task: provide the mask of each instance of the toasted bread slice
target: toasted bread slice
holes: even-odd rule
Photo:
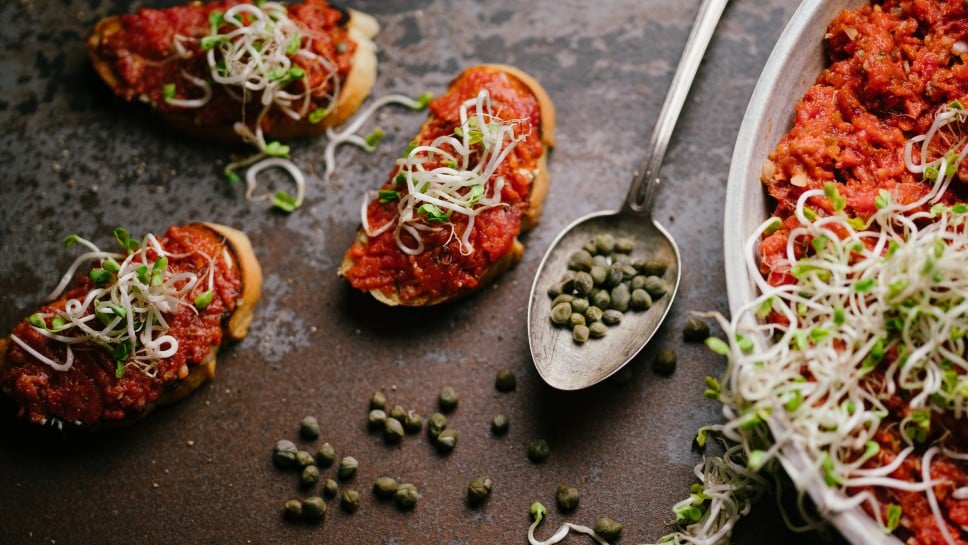
[[[129,50],[122,50],[115,38],[125,34],[125,20],[123,16],[111,16],[98,21],[86,42],[88,55],[95,70],[110,88],[118,95],[128,100],[138,99],[151,105],[167,124],[193,137],[224,142],[236,142],[243,139],[234,127],[236,122],[242,122],[244,117],[249,117],[247,122],[252,125],[253,108],[246,112],[242,104],[238,102],[238,117],[230,120],[225,118],[213,123],[201,108],[180,108],[161,103],[164,99],[157,89],[139,91],[128,82],[122,71],[135,63],[146,66],[157,66],[175,62],[189,66],[198,60],[194,58],[161,60],[142,57]],[[328,113],[315,123],[306,115],[295,120],[276,108],[271,108],[262,124],[266,138],[284,140],[321,134],[328,128],[342,123],[354,113],[370,92],[375,81],[377,68],[376,46],[372,40],[379,31],[379,24],[371,15],[351,9],[332,7],[343,13],[340,25],[345,28],[346,35],[355,45],[349,65],[349,70],[339,82],[339,92],[333,104],[328,105]],[[199,4],[196,9],[208,9]]]
[[[547,157],[555,141],[555,111],[549,95],[533,77],[515,67],[501,64],[485,64],[469,68],[451,82],[451,88],[464,77],[474,72],[499,73],[513,81],[513,85],[527,89],[537,104],[538,126],[532,130],[537,130],[541,149],[540,155],[534,159],[534,163],[520,169],[526,172],[530,181],[527,201],[521,208],[519,233],[532,229],[540,219],[549,184]],[[496,257],[465,286],[443,291],[413,289],[413,285],[402,285],[398,283],[366,289],[375,299],[387,305],[424,306],[436,305],[463,297],[491,283],[502,273],[518,263],[523,253],[524,247],[514,232],[514,237],[502,255]],[[358,232],[353,245],[346,254],[338,273],[359,288],[355,268],[358,263],[353,249],[366,248],[371,239],[362,227]],[[441,121],[432,114],[420,131],[422,135],[428,127],[432,127]],[[421,268],[411,261],[407,266]]]
[[[217,353],[221,344],[185,346],[185,351],[192,354],[179,369],[153,380],[139,381],[134,391],[126,389],[120,377],[113,377],[110,369],[104,369],[103,347],[76,345],[74,363],[70,369],[62,371],[53,369],[36,359],[20,344],[28,341],[32,349],[50,354],[58,350],[42,344],[54,344],[58,341],[44,341],[42,337],[16,342],[12,337],[0,339],[0,394],[18,406],[19,416],[34,424],[45,424],[81,430],[94,430],[126,426],[146,416],[158,407],[175,403],[215,376]],[[205,244],[221,253],[213,257],[212,265],[223,268],[233,286],[239,284],[233,301],[222,302],[213,312],[225,312],[214,317],[222,331],[222,339],[237,341],[245,337],[252,320],[254,309],[261,295],[262,273],[248,237],[240,231],[223,225],[211,223],[196,223],[183,226],[181,232],[187,239],[206,238]],[[143,403],[119,403],[124,409],[109,407],[105,400],[108,395],[143,395],[142,387],[151,388],[157,394],[145,396]],[[193,326],[187,336],[210,336],[211,321],[201,321],[197,327]],[[13,331],[29,335],[29,327],[26,320]],[[76,384],[88,385],[96,389],[81,391]],[[125,371],[138,374],[138,370],[130,369]],[[206,311],[200,310],[195,315],[200,316]],[[83,407],[94,403],[97,407]],[[55,302],[47,310],[59,304]]]

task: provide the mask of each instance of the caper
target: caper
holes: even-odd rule
[[[556,306],[561,303],[570,303],[576,298],[570,294],[561,294],[554,298],[552,302],[552,308]]]
[[[563,326],[568,324],[572,313],[572,305],[568,302],[562,302],[552,307],[551,318],[552,323],[556,325]]]
[[[595,236],[595,242],[596,252],[603,255],[608,255],[614,252],[615,242],[614,236],[609,233],[606,233]]]
[[[596,534],[608,541],[610,541],[619,537],[623,529],[623,525],[614,520],[607,517],[601,517],[595,522],[593,529]]]
[[[605,281],[602,283],[602,287],[611,288],[621,283],[624,277],[623,266],[617,263],[613,263],[608,269],[608,272]]]
[[[583,271],[576,273],[574,284],[574,291],[579,295],[585,295],[589,294],[594,286],[594,282],[590,273]]]
[[[470,503],[475,504],[479,503],[486,499],[491,493],[493,485],[493,481],[491,478],[483,476],[479,476],[471,479],[468,485],[468,499]]]
[[[547,293],[550,298],[556,298],[562,294],[563,290],[561,283],[554,283],[548,288]]]
[[[657,276],[648,276],[644,288],[653,298],[661,298],[667,291],[667,286],[664,280],[663,280]]]
[[[405,433],[402,423],[395,418],[386,418],[384,426],[384,438],[387,443],[393,443],[401,440]]]
[[[358,462],[353,456],[345,456],[340,461],[337,471],[337,477],[342,481],[351,480],[355,475],[358,468]]]
[[[611,308],[623,312],[627,311],[629,307],[631,297],[628,285],[623,283],[621,283],[612,288],[610,293],[611,301]]]
[[[417,433],[422,429],[424,421],[422,416],[413,410],[407,412],[407,414],[403,422],[403,426],[406,433],[412,434]]]
[[[620,237],[615,240],[615,246],[614,250],[619,253],[626,254],[630,254],[634,250],[635,244],[635,240],[630,237]]]
[[[590,331],[589,327],[583,324],[575,325],[572,331],[573,335],[573,340],[578,343],[584,343],[589,339],[590,335]]]
[[[304,468],[313,464],[315,460],[312,454],[307,451],[303,450],[298,450],[296,456],[296,462],[299,468]]]
[[[387,476],[382,476],[377,478],[373,487],[374,494],[381,499],[387,499],[393,496],[399,486],[395,478]]]
[[[300,423],[299,431],[300,435],[303,439],[311,441],[317,439],[320,434],[320,427],[317,419],[312,416],[306,416]]]
[[[499,413],[492,418],[491,427],[492,433],[496,435],[503,435],[507,433],[509,426],[509,420],[507,416],[503,413]]]
[[[360,496],[359,492],[352,488],[348,488],[343,490],[340,496],[340,506],[345,512],[350,513],[357,511],[360,505]]]
[[[334,447],[329,443],[325,441],[318,449],[316,455],[316,462],[319,467],[328,467],[334,463],[336,455]]]
[[[398,508],[406,510],[414,508],[419,498],[419,494],[415,485],[408,483],[400,484],[394,494],[394,499]]]
[[[592,323],[596,322],[601,321],[603,314],[602,309],[596,306],[590,306],[585,312],[586,324],[590,325]]]
[[[447,429],[442,431],[436,438],[436,447],[439,453],[448,453],[454,449],[457,443],[458,434],[455,430]]]
[[[648,276],[640,274],[633,277],[630,281],[630,289],[634,291],[634,290],[639,289],[644,289],[647,277]]]
[[[578,507],[580,500],[580,493],[576,487],[561,484],[557,487],[556,498],[556,502],[559,510],[566,513],[574,511]]]
[[[603,289],[597,291],[592,295],[591,302],[593,306],[603,309],[609,308],[611,305],[611,298],[610,294],[608,290]]]
[[[589,333],[590,338],[601,338],[606,336],[608,329],[607,325],[600,321],[592,322],[588,327]]]
[[[569,323],[572,327],[580,325],[586,325],[586,321],[584,315],[577,312],[573,312],[569,319]]]
[[[666,347],[658,349],[654,366],[655,372],[664,375],[670,375],[675,371],[677,362],[677,354],[673,349]]]
[[[498,371],[495,378],[495,388],[501,392],[508,392],[514,390],[516,386],[516,375],[511,369],[505,368]]]
[[[588,299],[584,298],[577,298],[572,301],[572,312],[577,313],[584,314],[590,306]]]
[[[331,498],[336,496],[339,491],[339,486],[336,480],[330,478],[326,480],[323,487],[323,491],[324,495]]]
[[[593,284],[596,286],[603,284],[608,274],[608,270],[606,266],[598,265],[593,265],[589,272],[589,273],[593,280]]]
[[[571,255],[567,265],[569,269],[577,271],[588,271],[592,265],[592,255],[588,252],[584,250],[579,250]]]
[[[324,517],[326,510],[326,505],[323,499],[318,496],[312,496],[302,500],[301,504],[302,512],[302,518],[311,521],[319,521]]]
[[[370,411],[368,417],[368,426],[372,429],[378,429],[384,425],[387,418],[385,411],[381,409],[374,409]]]
[[[428,419],[428,433],[433,438],[437,438],[441,432],[445,430],[447,425],[447,419],[442,413],[433,413]]]
[[[636,310],[646,310],[652,306],[653,302],[651,297],[647,291],[643,289],[636,289],[631,292],[629,307]]]
[[[582,245],[582,249],[590,254],[594,255],[596,251],[596,247],[594,239],[590,239]]]
[[[607,256],[601,255],[593,255],[593,267],[602,267],[607,269],[610,264],[610,260]]]
[[[390,411],[387,414],[388,417],[395,419],[401,422],[406,418],[406,410],[400,405],[394,405]]]
[[[648,276],[660,276],[664,274],[668,267],[667,262],[661,259],[655,258],[651,258],[646,260],[638,261],[635,264],[636,268],[640,270],[644,274]]]
[[[562,275],[559,280],[562,293],[568,293],[572,291],[574,286],[574,282],[576,271],[566,270]]]
[[[274,447],[272,458],[274,463],[281,468],[293,468],[298,466],[296,457],[298,450],[295,444],[291,441],[283,439],[278,441]]]
[[[602,322],[609,326],[618,325],[621,321],[623,316],[621,312],[617,310],[613,309],[608,309],[603,312]]]
[[[527,457],[534,463],[539,463],[548,458],[550,451],[547,441],[543,439],[537,439],[530,442],[527,449]]]
[[[450,386],[445,386],[440,391],[438,397],[438,405],[443,412],[449,412],[454,410],[458,406],[459,397],[454,388]]]
[[[314,486],[318,482],[320,475],[318,467],[314,465],[309,465],[304,467],[300,476],[300,484],[304,487],[309,487]]]
[[[683,339],[687,342],[703,342],[710,336],[710,330],[708,324],[702,319],[695,317],[688,317],[683,330]]]
[[[384,410],[386,406],[387,399],[384,393],[380,391],[375,391],[372,395],[369,402],[369,407],[371,410],[376,409]]]
[[[620,266],[623,276],[623,281],[629,281],[638,275],[638,271],[630,264],[623,264]]]
[[[285,502],[284,507],[284,513],[285,517],[291,520],[299,520],[302,516],[302,502],[297,499],[290,499]]]

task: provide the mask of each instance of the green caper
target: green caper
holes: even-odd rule
[[[608,272],[605,280],[602,284],[602,287],[611,288],[621,283],[624,277],[623,266],[617,263],[613,263],[608,269]]]
[[[296,446],[292,441],[283,439],[278,441],[274,447],[272,457],[274,464],[281,468],[295,468],[299,465],[296,459],[298,450]]]
[[[504,413],[500,413],[495,415],[491,423],[491,430],[494,435],[503,435],[507,433],[509,426],[509,419]]]
[[[552,307],[551,318],[552,323],[556,325],[563,326],[568,324],[572,313],[572,305],[568,302],[562,302]]]
[[[629,281],[638,275],[638,271],[630,264],[622,264],[620,268],[621,268],[623,276],[623,281]]]
[[[340,505],[343,510],[348,513],[352,513],[357,511],[360,505],[360,496],[359,492],[352,488],[348,488],[343,490],[340,496]]]
[[[491,478],[483,476],[479,476],[471,479],[468,485],[468,499],[470,503],[477,504],[485,500],[491,493],[493,485],[493,481]]]
[[[318,496],[312,496],[302,500],[301,504],[302,512],[302,518],[311,521],[319,521],[324,517],[326,510],[326,505],[323,499]]]
[[[631,297],[628,285],[623,283],[621,283],[612,288],[610,293],[611,301],[611,308],[623,312],[627,311],[629,307]]]
[[[358,462],[353,456],[345,456],[340,461],[337,471],[337,477],[342,481],[346,481],[352,479],[356,474],[358,467]]]
[[[372,395],[369,402],[369,407],[371,410],[376,409],[384,410],[386,406],[387,399],[384,393],[380,391],[375,391]]]
[[[562,275],[559,280],[562,292],[563,293],[568,293],[572,291],[574,286],[574,280],[576,275],[576,271],[566,270]]]
[[[621,321],[623,316],[622,312],[614,309],[608,309],[603,312],[602,322],[609,326],[613,326],[618,325]]]
[[[571,255],[567,265],[569,269],[577,271],[588,271],[592,265],[592,256],[588,251],[580,250]]]
[[[374,409],[369,411],[368,418],[368,426],[372,429],[378,429],[384,426],[387,416],[384,410],[380,409]]]
[[[552,302],[552,308],[562,303],[571,303],[575,299],[574,295],[568,294],[561,294],[554,298]]]
[[[601,321],[603,316],[603,312],[601,308],[596,306],[590,306],[585,312],[586,324],[590,324],[592,323]]]
[[[582,249],[592,255],[596,254],[596,247],[594,239],[590,239],[582,245]]]
[[[443,412],[448,412],[452,411],[457,407],[459,400],[459,396],[453,387],[449,386],[445,386],[440,391],[438,397],[438,405]]]
[[[409,410],[403,422],[403,426],[406,433],[412,434],[417,433],[422,429],[424,421],[423,417],[417,412]]]
[[[615,239],[613,235],[609,233],[596,235],[595,240],[596,252],[603,255],[609,255],[613,253],[615,246]]]
[[[606,266],[595,265],[590,269],[589,273],[593,280],[593,284],[596,286],[603,284],[608,274],[608,270]]]
[[[636,310],[646,310],[652,306],[653,302],[651,297],[647,291],[643,289],[636,289],[631,292],[629,307]]]
[[[446,429],[447,423],[447,419],[442,413],[433,413],[428,419],[428,432],[431,437],[434,438],[438,437],[440,433]]]
[[[607,517],[601,517],[595,522],[593,529],[596,534],[608,541],[610,541],[619,537],[623,529],[623,525],[616,521]]]
[[[594,282],[589,272],[582,271],[575,274],[574,287],[574,291],[579,295],[585,295],[589,294],[594,286]]]
[[[580,493],[576,487],[561,484],[557,487],[556,496],[556,501],[559,511],[566,513],[574,511],[578,507],[580,500]]]
[[[635,262],[635,267],[647,276],[660,276],[664,274],[668,267],[667,261],[657,258],[652,258]]]
[[[387,476],[382,476],[377,478],[373,487],[374,494],[381,499],[388,499],[394,495],[399,486],[395,478]]]
[[[630,282],[630,289],[634,291],[634,290],[639,289],[644,289],[647,277],[648,276],[640,274],[633,277]]]
[[[662,375],[670,375],[675,371],[677,362],[677,354],[673,349],[666,347],[658,349],[654,366],[654,371]]]
[[[572,331],[573,335],[573,340],[578,343],[584,343],[589,339],[590,335],[590,331],[589,327],[583,324],[578,324],[580,325],[575,325]]]
[[[394,494],[394,499],[398,508],[405,510],[413,509],[419,498],[419,494],[415,485],[408,483],[404,483],[399,485]]]
[[[619,253],[626,254],[630,254],[634,250],[635,244],[635,240],[630,237],[620,237],[615,240],[615,251]]]
[[[591,302],[593,306],[603,309],[609,308],[611,305],[611,298],[609,290],[601,289],[592,294]]]
[[[443,453],[448,453],[454,449],[457,443],[458,435],[457,431],[451,429],[447,429],[442,431],[437,437],[435,442],[438,452]]]
[[[609,257],[603,255],[599,255],[595,254],[597,255],[593,255],[593,267],[602,267],[607,269],[611,262],[610,261]]]
[[[667,292],[668,288],[664,280],[663,280],[657,276],[648,276],[644,288],[653,298],[660,298]]]
[[[298,467],[303,468],[313,464],[315,460],[312,454],[307,451],[303,450],[298,450],[296,456],[296,462]]]
[[[400,405],[394,405],[391,410],[387,414],[387,416],[395,419],[402,422],[406,417],[406,410]]]
[[[330,478],[325,481],[323,488],[323,492],[326,497],[335,497],[339,491],[339,486],[336,480]]]
[[[572,327],[580,325],[586,325],[586,321],[584,315],[577,312],[573,312],[569,319],[569,323]]]
[[[403,437],[405,433],[402,423],[395,418],[386,418],[384,425],[384,438],[387,443],[394,443],[400,441]]]
[[[539,463],[547,459],[550,453],[549,445],[545,439],[537,439],[530,442],[527,449],[527,455],[530,461],[534,463]]]
[[[284,507],[284,514],[287,519],[294,520],[299,520],[302,516],[302,502],[297,499],[290,499],[285,502]]]
[[[577,313],[584,314],[590,306],[588,299],[584,298],[577,298],[572,301],[572,312]]]
[[[547,293],[550,298],[555,298],[561,295],[563,292],[562,283],[554,283],[548,288]]]
[[[320,475],[318,467],[314,465],[309,465],[304,467],[300,476],[300,484],[304,487],[309,487],[314,486],[318,482]]]
[[[310,441],[317,439],[320,434],[320,427],[317,419],[312,416],[307,416],[300,422],[299,433],[303,439]]]
[[[495,388],[501,392],[509,392],[515,389],[516,385],[516,375],[511,369],[505,368],[498,371],[495,378]]]
[[[335,460],[336,456],[334,447],[329,443],[325,441],[318,449],[316,455],[317,466],[325,468],[331,466]]]
[[[604,323],[600,321],[592,322],[588,327],[589,333],[590,338],[601,338],[606,336],[608,330],[608,326]]]
[[[688,317],[683,330],[683,339],[687,342],[703,342],[710,336],[710,330],[708,324],[702,319],[695,317]]]

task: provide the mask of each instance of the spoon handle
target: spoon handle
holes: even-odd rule
[[[728,0],[703,0],[676,71],[651,136],[647,156],[635,177],[626,198],[624,209],[646,217],[650,216],[659,184],[659,171],[674,128],[688,94],[701,61]]]

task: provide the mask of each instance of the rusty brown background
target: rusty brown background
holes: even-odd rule
[[[703,376],[720,373],[723,362],[700,345],[683,344],[680,330],[690,310],[727,311],[722,252],[722,209],[731,150],[751,91],[776,38],[796,5],[788,0],[741,0],[727,7],[670,146],[655,214],[677,239],[682,253],[682,286],[666,325],[623,377],[577,393],[554,392],[540,381],[530,359],[525,321],[528,292],[541,255],[557,232],[580,214],[618,206],[639,160],[699,4],[698,0],[533,0],[357,1],[353,6],[378,18],[379,73],[374,94],[440,92],[460,69],[479,62],[511,62],[543,82],[558,107],[558,146],[550,159],[552,182],[542,223],[526,239],[525,259],[492,288],[451,306],[414,311],[387,309],[350,290],[336,276],[336,266],[358,227],[358,207],[365,190],[378,186],[425,116],[400,109],[383,109],[375,123],[389,134],[374,154],[341,148],[338,177],[310,181],[305,207],[288,216],[245,201],[241,187],[228,186],[218,174],[227,159],[248,149],[188,140],[161,125],[145,107],[113,99],[85,60],[83,41],[97,19],[165,1],[9,0],[0,3],[0,203],[0,332],[7,332],[46,297],[75,255],[58,242],[73,232],[109,246],[116,225],[138,234],[193,220],[218,221],[247,231],[266,272],[263,298],[248,339],[223,351],[217,379],[174,408],[163,409],[131,429],[70,440],[0,429],[0,544],[272,544],[276,543],[461,544],[526,544],[529,504],[541,500],[550,510],[538,536],[546,537],[564,520],[588,525],[605,514],[626,525],[620,544],[653,542],[672,529],[672,504],[686,497],[700,453],[691,446],[696,429],[721,418],[717,405],[702,398]],[[269,454],[277,438],[296,439],[299,420],[315,414],[323,427],[320,441],[298,443],[311,450],[324,440],[361,461],[353,486],[364,496],[358,513],[344,514],[333,501],[321,525],[286,523],[281,515],[284,500],[304,495],[294,474],[274,469]],[[436,392],[450,384],[462,397],[449,425],[460,433],[457,449],[447,457],[437,454],[422,433],[391,447],[366,428],[367,399],[374,390],[386,390],[389,400],[427,415],[435,410]],[[839,543],[837,537],[786,531],[772,497],[767,497],[740,527],[736,543]],[[403,513],[371,496],[370,485],[382,473],[416,484],[423,495],[414,512]],[[293,142],[293,159],[307,171],[322,172],[323,139]],[[492,476],[494,495],[480,507],[467,506],[464,492],[471,476]],[[573,484],[582,492],[581,508],[567,516],[553,508],[557,484]],[[678,350],[678,371],[669,378],[654,374],[651,361],[660,345]],[[528,462],[525,446],[535,437],[549,440],[552,456],[539,466]],[[505,366],[517,372],[518,386],[511,394],[493,388],[494,373]],[[510,415],[510,433],[497,439],[488,430],[497,411]]]

